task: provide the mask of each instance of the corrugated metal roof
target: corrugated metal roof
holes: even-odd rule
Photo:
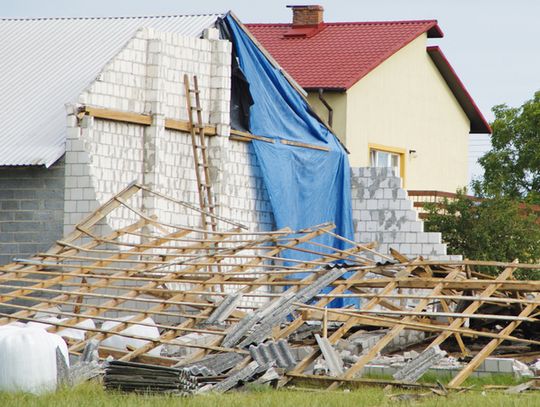
[[[213,25],[220,14],[199,15],[149,16],[141,17],[15,19],[0,19],[0,138],[0,166],[15,165],[52,165],[65,152],[66,124],[65,104],[76,101],[79,93],[93,81],[107,62],[121,50],[138,29],[145,27],[188,36],[199,36],[204,29]]]

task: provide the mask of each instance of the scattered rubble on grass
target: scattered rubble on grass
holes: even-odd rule
[[[526,378],[540,371],[540,333],[536,310],[540,304],[540,282],[514,280],[514,269],[540,267],[515,263],[461,261],[443,262],[409,259],[395,252],[392,258],[375,252],[374,245],[362,245],[340,238],[346,248],[338,250],[324,245],[318,237],[329,235],[335,238],[332,225],[321,225],[294,232],[290,230],[251,232],[221,218],[215,219],[221,229],[213,231],[161,222],[138,207],[141,192],[153,192],[134,183],[81,222],[76,229],[47,252],[0,267],[0,328],[11,325],[23,331],[29,326],[61,336],[67,344],[71,359],[69,382],[76,383],[104,373],[106,388],[191,394],[200,390],[222,392],[253,382],[282,386],[297,381],[309,381],[333,389],[344,383],[369,382],[362,377],[373,375],[392,377],[378,382],[411,387],[428,371],[454,375],[447,388],[458,388],[469,376],[506,373]],[[102,225],[119,210],[132,212],[133,222],[112,230]],[[496,279],[474,270],[483,264],[502,269]],[[355,300],[352,306],[334,307],[335,300]],[[184,203],[158,195],[174,206]]]

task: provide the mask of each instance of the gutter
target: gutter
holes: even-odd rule
[[[323,93],[323,88],[319,88],[318,91],[318,97],[320,101],[321,101],[328,111],[328,123],[329,127],[332,127],[333,123],[333,110],[331,106],[325,98],[324,100]]]

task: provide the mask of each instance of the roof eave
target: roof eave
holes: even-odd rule
[[[304,90],[308,92],[317,91],[322,88],[324,91],[341,92],[346,92],[348,88],[341,86],[308,86],[304,87]]]
[[[438,46],[429,46],[427,49],[428,54],[431,58],[460,105],[470,121],[470,134],[491,134],[492,130],[482,113],[447,59]]]
[[[434,24],[427,30],[427,34],[428,38],[443,38],[444,36],[444,34],[437,21],[435,20],[434,19]]]

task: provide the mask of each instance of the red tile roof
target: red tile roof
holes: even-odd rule
[[[415,21],[367,22],[337,23],[323,23],[315,27],[292,28],[291,24],[246,24],[249,30],[287,72],[305,89],[323,88],[328,89],[348,89],[359,80],[393,54],[425,32],[432,38],[439,38],[443,36],[435,20]]]

